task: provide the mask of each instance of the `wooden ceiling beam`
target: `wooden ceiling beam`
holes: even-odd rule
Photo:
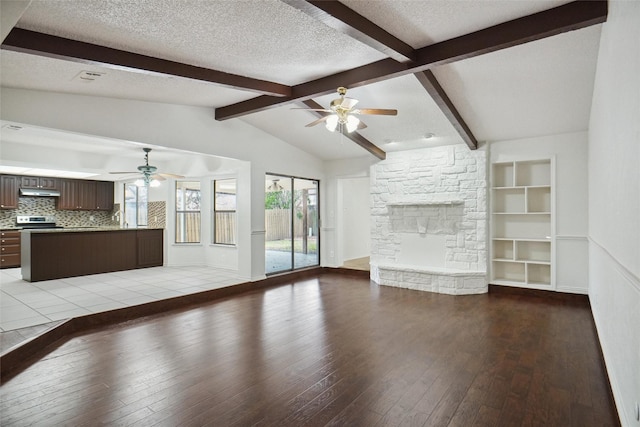
[[[351,37],[399,62],[407,62],[416,60],[416,54],[412,47],[338,1],[290,0],[281,0],[285,3],[305,13],[313,18],[338,31]]]
[[[349,133],[343,127],[341,130],[343,135],[354,142],[379,159],[382,160],[386,160],[386,152],[355,131]],[[313,100],[302,101],[305,106],[312,109],[326,109],[322,105]],[[309,111],[319,117],[323,117],[330,114],[322,111]]]
[[[385,54],[396,61],[405,63],[414,62],[416,58],[416,53],[413,48],[347,7],[338,1],[288,0],[281,0],[286,3],[321,21],[327,25]],[[414,74],[471,150],[477,149],[478,144],[475,137],[444,90],[430,70],[427,70]]]
[[[481,30],[422,48],[416,51],[418,56],[417,63],[430,66],[428,68],[474,57],[579,29],[606,22],[608,10],[607,0],[576,1],[544,11],[516,19]]]
[[[459,113],[456,108],[439,83],[431,70],[426,70],[415,74],[415,76],[432,98],[456,130],[461,137],[471,150],[475,150],[479,147],[477,140]]]
[[[416,50],[417,60],[410,64],[398,62],[392,59],[387,59],[357,68],[298,85],[292,88],[292,96],[279,98],[263,96],[215,109],[216,120],[223,120],[256,112],[288,103],[303,100],[333,92],[338,86],[355,87],[404,75],[417,73],[440,65],[466,59],[578,29],[605,22],[607,18],[607,0],[595,0],[593,1],[576,1],[541,12],[520,18],[452,39],[424,47]]]
[[[61,59],[79,63],[94,64],[109,68],[130,71],[152,75],[177,76],[259,93],[276,97],[290,97],[292,93],[291,87],[273,82],[255,79],[191,65],[133,53],[37,32],[14,27],[2,43],[2,49],[38,55],[50,58]]]

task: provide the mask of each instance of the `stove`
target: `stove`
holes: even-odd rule
[[[18,215],[16,218],[16,227],[24,229],[44,229],[63,228],[62,226],[58,226],[55,221],[56,221],[54,216],[48,216],[26,215]]]

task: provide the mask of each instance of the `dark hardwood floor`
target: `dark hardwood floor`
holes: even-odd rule
[[[73,337],[1,385],[1,425],[6,426],[108,425],[173,426],[436,426],[531,426],[619,426],[586,299],[576,301],[500,292],[473,296],[450,296],[371,285],[367,279],[334,274],[326,274],[211,302],[194,307],[117,325]]]

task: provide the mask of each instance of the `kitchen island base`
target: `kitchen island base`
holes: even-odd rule
[[[23,230],[21,238],[22,278],[27,281],[32,282],[143,268],[163,265],[163,229],[106,229],[72,230],[59,229],[61,230]]]

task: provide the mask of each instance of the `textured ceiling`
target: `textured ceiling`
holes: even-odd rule
[[[386,59],[384,54],[292,6],[293,0],[222,1],[218,0],[183,1],[165,0],[77,0],[63,1],[33,0],[15,27],[291,86]],[[434,68],[434,74],[478,141],[525,138],[587,129],[601,26],[597,25]],[[0,53],[0,85],[8,87],[218,108],[257,97],[253,91],[184,78],[45,57],[2,49]],[[344,0],[340,2],[414,48],[420,48],[514,19],[556,7],[568,1],[525,0],[521,1],[491,0],[464,1]],[[397,117],[361,116],[367,126],[359,134],[386,151],[404,150],[438,144],[464,143],[449,121],[412,74],[349,89],[349,96],[360,100],[359,107],[399,109]],[[305,105],[296,102],[229,120],[242,120],[286,142],[323,159],[339,159],[371,155],[341,134],[330,133],[321,125],[306,129],[305,125],[317,118],[311,113],[291,108]],[[75,78],[84,70],[105,73],[100,79],[88,84]],[[336,97],[335,93],[312,98],[325,107]],[[428,132],[436,135],[428,141],[422,137]],[[36,140],[44,144],[43,130]],[[56,143],[64,146],[63,138],[55,138]],[[83,138],[73,138],[75,145]]]
[[[383,59],[384,55],[340,33],[328,31],[325,25],[280,1],[193,1],[153,0],[135,1],[93,0],[53,2],[49,0],[34,0],[19,22],[19,27],[100,45],[260,79],[292,85]]]
[[[340,0],[347,6],[413,47],[418,48],[473,32],[504,22],[535,13],[570,2],[570,0],[555,1],[499,0],[462,0],[448,1],[444,0],[396,1],[380,1]]]
[[[141,100],[207,107],[216,107],[238,102],[254,97],[255,93],[237,90],[187,78],[138,73],[86,64],[2,50],[0,54],[0,61],[2,65],[2,85],[6,87],[51,91],[56,92]],[[84,82],[76,77],[83,71],[93,71],[104,73],[102,77],[90,83]]]

